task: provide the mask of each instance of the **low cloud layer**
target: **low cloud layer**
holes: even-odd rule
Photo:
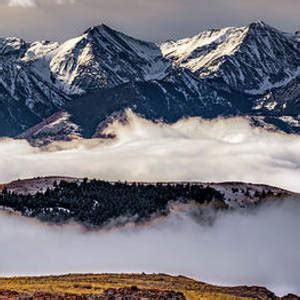
[[[62,227],[48,226],[20,217],[16,217],[0,214],[0,246],[1,250],[0,271],[1,275],[30,275],[92,272],[96,273],[109,272],[158,272],[187,275],[203,281],[223,285],[255,285],[266,286],[280,295],[293,292],[300,294],[300,258],[299,254],[300,244],[300,217],[300,207],[299,203],[288,202],[283,205],[276,205],[265,207],[253,214],[227,213],[219,216],[213,226],[201,225],[191,218],[189,212],[174,212],[171,216],[147,226],[112,231],[86,232],[79,228],[71,225]]]
[[[91,140],[82,140],[71,142],[57,143],[41,149],[32,147],[24,140],[1,139],[0,144],[0,182],[6,182],[20,178],[29,178],[39,176],[50,176],[55,175],[96,178],[110,180],[151,181],[204,181],[208,182],[233,181],[239,181],[268,184],[295,191],[300,193],[300,136],[296,136],[270,132],[250,126],[247,120],[240,118],[205,121],[195,118],[180,121],[172,125],[156,124],[131,115],[129,124],[123,125],[116,123],[111,125],[108,131],[116,133],[118,137],[115,141]]]
[[[146,226],[136,227],[132,226],[126,229],[94,232],[88,232],[76,226],[48,226],[32,220],[0,213],[0,246],[1,252],[0,273],[4,275],[31,275],[78,272],[161,272],[188,275],[203,281],[225,285],[238,285],[242,284],[266,286],[279,294],[291,292],[300,294],[300,252],[300,204],[291,201],[279,206],[274,204],[247,215],[239,213],[225,213],[218,216],[213,226],[202,225],[194,219],[189,211],[174,211],[170,216]],[[179,180],[216,181],[234,180],[269,184],[300,192],[300,137],[270,132],[250,126],[246,119],[239,118],[208,121],[195,118],[180,121],[172,125],[156,124],[129,114],[129,123],[125,125],[115,122],[106,131],[118,135],[115,141],[93,140],[80,140],[67,143],[59,142],[43,148],[32,148],[26,141],[6,139],[0,140],[0,182],[5,182],[18,178],[52,175],[84,176],[110,180],[171,181]]]

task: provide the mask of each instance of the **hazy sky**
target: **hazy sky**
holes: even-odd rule
[[[155,41],[194,34],[204,29],[219,27],[240,25],[261,19],[284,30],[291,31],[300,30],[299,14],[300,0],[108,0],[0,0],[0,36],[14,35],[23,37],[30,40],[41,39],[61,40],[76,35],[92,25],[103,22],[115,28],[140,38]]]

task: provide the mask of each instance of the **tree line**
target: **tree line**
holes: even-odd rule
[[[168,214],[169,210],[169,205],[171,201],[186,203],[192,200],[200,204],[216,200],[224,202],[223,195],[213,188],[197,184],[187,183],[165,184],[161,183],[151,184],[137,183],[117,182],[113,183],[99,180],[91,180],[85,179],[81,182],[70,182],[62,181],[44,192],[39,192],[33,195],[27,194],[17,194],[4,189],[0,197],[0,206],[13,209],[25,216],[38,218],[43,221],[58,223],[62,223],[70,221],[80,222],[86,225],[102,226],[113,220],[123,217],[133,218],[137,222],[148,220],[155,214]]]

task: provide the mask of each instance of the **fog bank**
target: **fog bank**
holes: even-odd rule
[[[25,140],[18,140],[4,139],[0,140],[0,182],[6,182],[20,178],[29,178],[37,176],[49,176],[54,175],[96,178],[110,180],[153,181],[242,181],[268,184],[300,192],[300,136],[282,134],[251,127],[246,119],[239,118],[205,121],[198,118],[192,118],[180,121],[173,125],[157,124],[137,117],[129,112],[129,123],[125,125],[117,122],[112,125],[106,130],[117,134],[118,138],[114,141],[92,140],[83,140],[71,142],[60,142],[41,149],[32,147]]]
[[[256,212],[249,215],[238,213],[226,213],[219,215],[213,226],[202,225],[191,217],[191,211],[174,211],[170,216],[155,222],[150,225],[117,230],[93,232],[87,232],[79,227],[69,225],[63,226],[49,226],[21,217],[14,217],[0,213],[0,246],[1,250],[0,271],[1,275],[33,275],[71,273],[134,272],[159,272],[186,275],[207,282],[224,285],[257,285],[266,286],[278,294],[295,293],[300,294],[300,218],[300,203],[289,202],[282,205],[274,205],[263,208]]]

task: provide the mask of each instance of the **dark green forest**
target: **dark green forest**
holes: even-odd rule
[[[165,184],[161,183],[153,184],[118,182],[113,183],[97,180],[89,180],[85,179],[81,182],[68,182],[62,181],[58,184],[54,185],[53,189],[49,189],[43,193],[40,192],[33,195],[27,195],[11,193],[4,190],[0,197],[0,206],[13,209],[25,216],[37,218],[43,221],[54,223],[65,223],[69,221],[73,221],[78,222],[87,226],[95,226],[99,227],[104,226],[112,220],[116,220],[121,217],[126,217],[130,218],[136,222],[143,222],[148,220],[155,215],[167,215],[169,212],[169,205],[171,201],[185,203],[192,201],[202,204],[206,202],[217,201],[225,206],[222,194],[213,188],[191,183]]]

